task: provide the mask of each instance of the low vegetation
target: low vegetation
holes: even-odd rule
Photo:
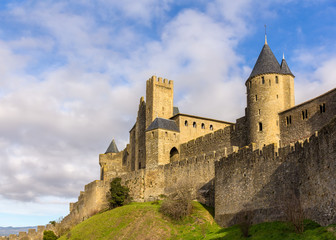
[[[291,223],[281,222],[261,223],[250,227],[248,237],[244,237],[239,225],[228,228],[222,228],[217,225],[212,216],[212,209],[209,209],[197,202],[192,202],[192,214],[180,220],[174,220],[162,214],[159,210],[162,205],[162,201],[154,203],[132,203],[106,212],[100,213],[88,219],[74,227],[71,231],[65,234],[60,238],[61,240],[72,239],[79,239],[83,240],[88,239],[146,239],[151,240],[160,239],[208,239],[217,240],[221,239],[234,240],[242,240],[246,239],[259,240],[265,239],[266,240],[316,240],[320,239],[327,240],[336,240],[336,225],[331,225],[327,227],[322,227],[312,221],[304,220],[304,230],[301,234],[295,233],[295,228]]]
[[[108,201],[109,199],[110,209],[116,208],[114,207],[122,206],[127,203],[130,202],[129,191],[128,187],[121,185],[121,178],[119,178],[117,177],[112,180],[110,184],[109,194]]]
[[[175,189],[174,193],[169,196],[164,198],[160,207],[159,210],[161,213],[169,217],[173,220],[181,220],[186,217],[190,215],[192,212],[192,202],[191,193],[189,188],[190,184],[189,186],[185,185],[183,185],[176,189]]]
[[[43,232],[43,240],[56,240],[58,238],[54,232],[50,230],[47,230]]]

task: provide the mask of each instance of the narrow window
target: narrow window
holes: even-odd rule
[[[262,78],[262,84],[266,83],[265,82],[265,80],[263,76]]]
[[[271,80],[269,80],[269,84],[271,87]]]
[[[302,113],[302,119],[305,119],[305,115],[303,110]]]
[[[276,95],[277,100],[278,99],[278,95]]]
[[[213,125],[210,125],[210,130],[213,130]]]
[[[275,81],[277,85],[278,83],[278,76],[275,76]]]
[[[139,162],[139,169],[141,169],[141,162]]]
[[[184,126],[188,126],[188,121],[186,119],[184,124],[186,125]]]
[[[193,128],[196,128],[197,124],[196,126],[196,122],[193,122]]]
[[[308,113],[306,108],[305,113],[305,117],[307,120],[308,116]]]
[[[256,102],[258,99],[256,94],[255,97]]]
[[[324,103],[320,105],[320,113],[326,112],[325,111],[325,103]]]
[[[302,118],[303,120],[308,118],[308,114],[307,110],[303,110],[302,113]]]
[[[291,115],[286,117],[286,121],[287,125],[290,125],[292,123],[291,119]]]
[[[203,122],[201,125],[202,130],[203,129],[205,129],[205,124]]]
[[[259,122],[259,131],[263,131],[263,127],[261,122]]]
[[[260,116],[261,111],[259,108],[258,113]]]

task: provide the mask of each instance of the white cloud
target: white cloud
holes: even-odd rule
[[[250,0],[203,2],[204,9],[197,8],[180,10],[168,15],[175,3],[171,1],[100,1],[95,2],[80,1],[30,1],[22,5],[12,4],[10,15],[18,22],[31,27],[9,40],[0,40],[0,59],[6,59],[0,66],[0,157],[0,193],[3,203],[13,199],[22,205],[33,204],[36,215],[54,206],[50,200],[71,201],[88,182],[99,178],[98,154],[104,152],[112,138],[116,138],[119,149],[123,148],[128,140],[128,131],[134,124],[140,97],[145,95],[145,81],[153,74],[175,80],[175,104],[185,113],[231,121],[243,115],[246,103],[244,83],[253,66],[246,66],[244,58],[237,53],[238,43],[254,30],[250,22],[254,16],[252,10],[261,6]],[[333,86],[335,59],[327,55],[314,65],[315,70],[308,79],[304,71],[297,72],[297,86],[313,93],[318,86],[324,91]],[[303,62],[308,58],[304,50],[300,51],[297,61]],[[298,98],[307,94],[299,89]],[[38,203],[45,206],[39,210]]]

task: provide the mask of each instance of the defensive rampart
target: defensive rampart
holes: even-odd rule
[[[50,230],[55,232],[56,230],[55,226],[51,224],[49,224],[45,226],[38,226],[37,229],[29,229],[28,232],[20,232],[17,236],[16,234],[12,234],[7,237],[8,236],[4,236],[0,237],[0,240],[42,240],[43,238],[43,232],[46,230]]]
[[[238,223],[244,214],[252,214],[254,222],[281,220],[285,219],[285,210],[293,199],[297,199],[297,204],[301,205],[307,218],[312,219],[324,225],[336,222],[336,159],[336,118],[314,135],[302,143],[297,142],[293,147],[288,146],[278,149],[276,145],[268,145],[261,150],[254,150],[252,146],[242,149],[237,153],[232,154],[215,163],[215,219],[221,226],[229,226]]]
[[[234,146],[238,147],[245,146],[245,142],[246,142],[244,138],[246,130],[243,126],[244,124],[245,118],[237,119],[237,124],[223,128],[216,131],[197,138],[186,143],[180,145],[180,159],[186,159],[199,156],[199,155],[208,154],[215,151],[220,152],[225,151],[225,154],[229,154],[233,152],[229,150]]]

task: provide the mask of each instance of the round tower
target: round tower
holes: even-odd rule
[[[248,122],[248,143],[255,143],[259,149],[268,144],[273,143],[279,144],[280,137],[279,118],[278,113],[293,106],[294,106],[294,76],[291,72],[284,58],[280,66],[265,39],[265,43],[250,75],[245,84],[247,89],[247,111],[246,115]]]

